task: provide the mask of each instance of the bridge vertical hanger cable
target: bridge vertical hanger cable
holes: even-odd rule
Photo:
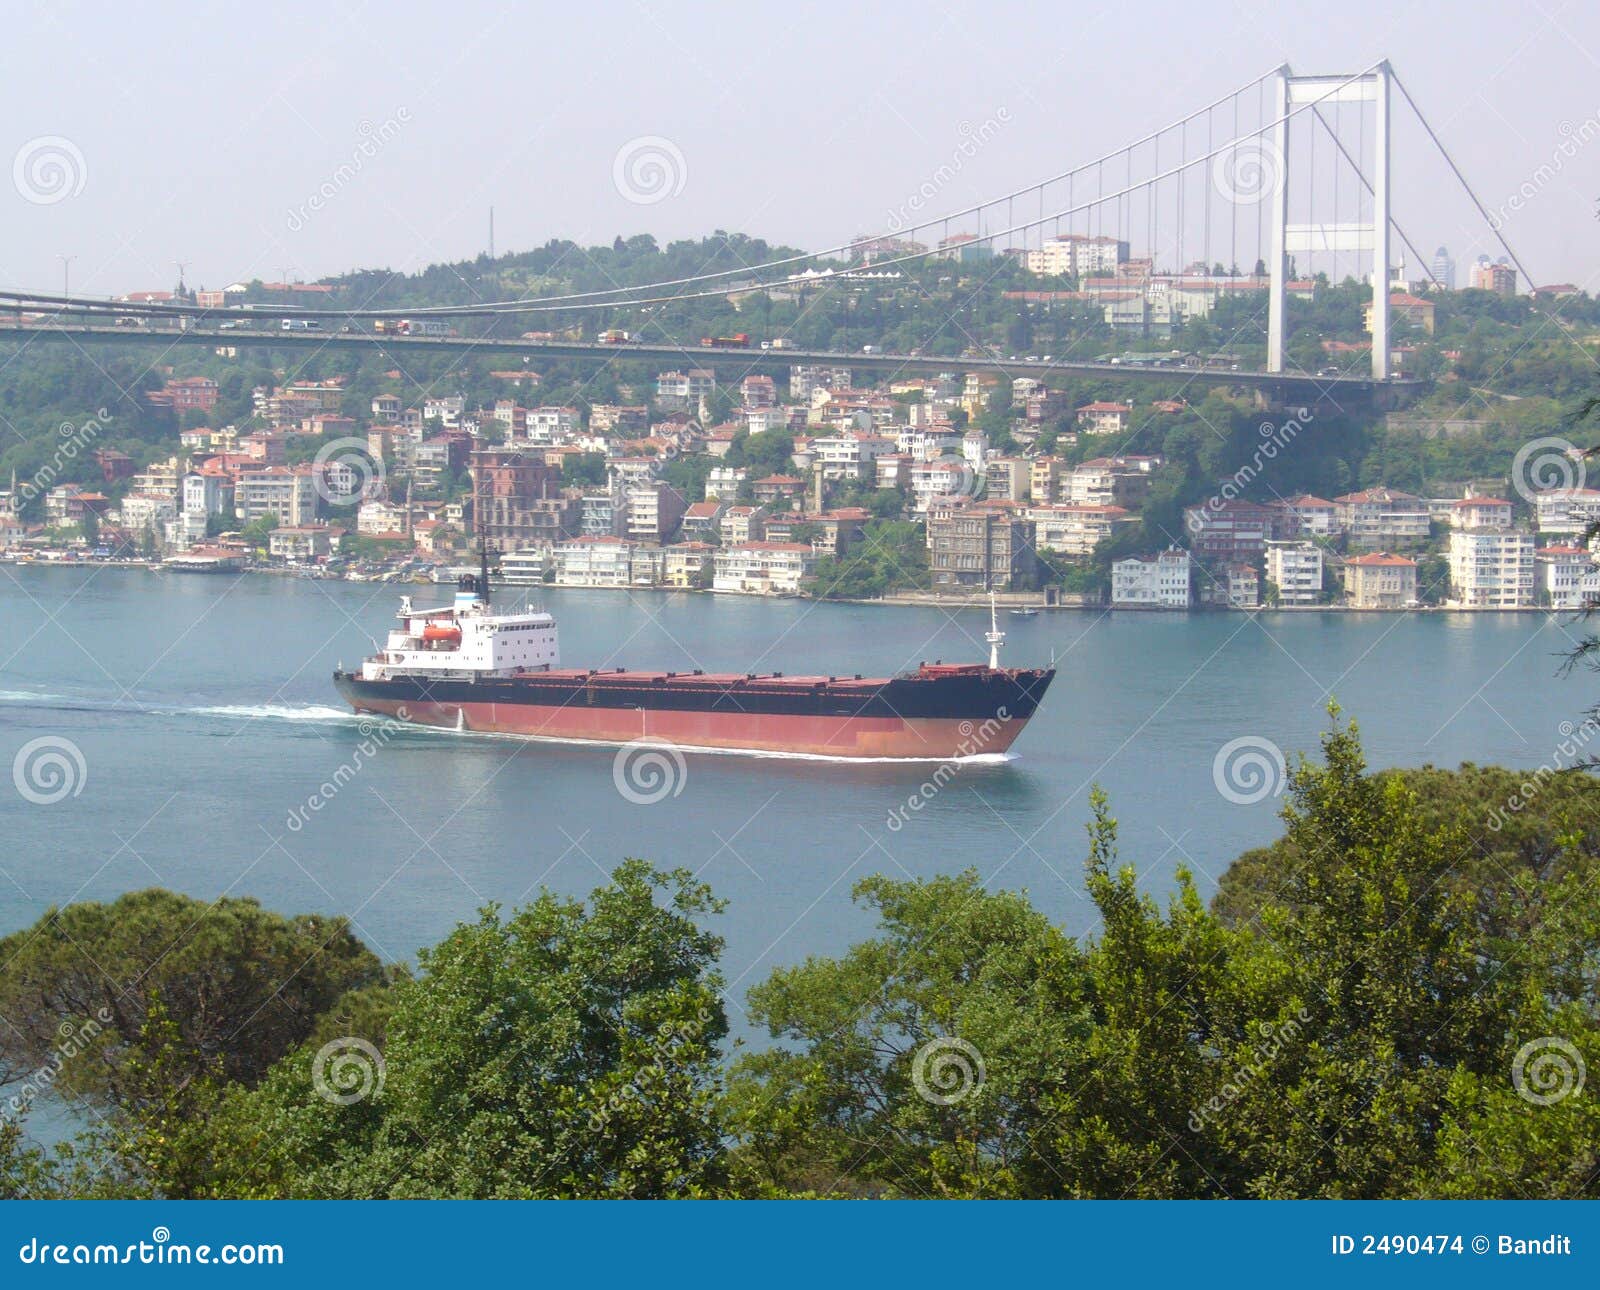
[[[1211,199],[1208,187],[1202,186],[1204,231],[1203,236],[1205,255],[1209,269],[1211,265]],[[1207,152],[1211,151],[1213,146],[1213,121],[1210,111],[1207,115]]]
[[[1522,275],[1530,290],[1534,287],[1534,279],[1504,237],[1498,224],[1477,196],[1439,137],[1422,113],[1406,87],[1391,69],[1390,75],[1433,143],[1480,214],[1488,225],[1502,248]]]
[[[1181,171],[1176,179],[1176,238],[1175,269],[1181,275],[1186,267],[1184,250],[1185,214],[1185,199],[1187,184],[1187,171]],[[1179,145],[1180,159],[1187,164],[1187,124],[1181,127]]]
[[[1338,135],[1320,115],[1320,108],[1313,108],[1313,114],[1329,133],[1344,160],[1349,163],[1350,167],[1362,186],[1356,193],[1356,222],[1366,221],[1366,197],[1372,194],[1372,186],[1360,163],[1360,152],[1353,156]],[[1437,285],[1444,286],[1434,274],[1430,263],[1424,258],[1397,219],[1391,218],[1390,223],[1411,255]],[[1365,116],[1364,110],[1357,113],[1362,124],[1358,140],[1358,149],[1364,147],[1364,124]],[[1360,268],[1358,261],[1357,272]]]

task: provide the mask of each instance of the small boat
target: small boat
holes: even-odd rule
[[[1012,608],[1008,611],[1012,616],[1025,617],[1030,617],[1037,616],[1039,611],[1036,607],[1028,606],[1017,608]]]

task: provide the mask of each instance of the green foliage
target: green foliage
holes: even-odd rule
[[[850,547],[842,557],[826,556],[817,561],[810,594],[820,599],[872,599],[897,590],[928,587],[930,575],[925,533],[921,525],[911,521],[875,520],[865,526],[862,541]]]
[[[700,925],[722,907],[692,875],[627,860],[586,902],[546,894],[508,917],[492,906],[421,955],[416,976],[385,974],[338,922],[280,919],[240,900],[207,908],[160,891],[60,911],[0,945],[17,967],[0,980],[0,1012],[21,1025],[0,1047],[10,1083],[50,1059],[68,1017],[89,1042],[55,1065],[58,1089],[103,1103],[109,1116],[74,1142],[46,1152],[0,1122],[0,1196],[335,1197],[1568,1197],[1600,1194],[1600,1106],[1580,1088],[1583,1066],[1600,1062],[1595,946],[1600,943],[1600,788],[1585,778],[1474,767],[1368,774],[1357,734],[1335,715],[1319,755],[1290,772],[1281,841],[1241,858],[1209,909],[1185,871],[1163,904],[1140,892],[1103,794],[1093,792],[1084,883],[1100,919],[1092,939],[1072,940],[1019,893],[990,889],[975,871],[911,881],[872,876],[854,888],[879,930],[843,954],[779,969],[749,992],[749,1013],[776,1041],[725,1066],[720,940]],[[102,1004],[112,1011],[102,1033],[82,1027]]]
[[[659,872],[629,860],[585,903],[545,895],[506,919],[493,906],[420,957],[418,976],[396,985],[383,1022],[382,1088],[344,1105],[318,1095],[317,1054],[309,1041],[256,1090],[235,1093],[221,1111],[207,1194],[393,1197],[660,1197],[716,1191],[720,1186],[719,1057],[727,1026],[714,964],[722,942],[696,923],[722,906],[685,871]]]
[[[34,925],[0,941],[0,1012],[10,1023],[0,1035],[0,1081],[11,1083],[52,1062],[68,1026],[80,1033],[95,1031],[85,1050],[63,1064],[55,1088],[111,1107],[139,1111],[180,1097],[190,1082],[213,1076],[249,1086],[259,1080],[273,1063],[310,1034],[319,1016],[347,991],[381,979],[380,964],[350,932],[346,919],[308,915],[286,917],[263,910],[254,900],[225,897],[211,904],[154,888],[128,894],[109,904],[86,902],[48,911]],[[153,1059],[143,1040],[153,1016],[164,1018],[169,1079],[154,1083],[140,1077]]]

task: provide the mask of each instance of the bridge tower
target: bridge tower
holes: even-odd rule
[[[1270,198],[1270,229],[1268,348],[1267,368],[1272,372],[1284,371],[1288,256],[1294,252],[1371,252],[1373,288],[1372,373],[1374,380],[1387,380],[1390,374],[1390,310],[1388,306],[1391,262],[1390,109],[1391,70],[1386,60],[1364,75],[1295,76],[1286,64],[1275,73],[1275,121],[1269,142],[1278,168],[1278,182]],[[1369,182],[1372,199],[1371,222],[1289,224],[1290,113],[1307,104],[1312,115],[1320,117],[1320,105],[1353,102],[1374,104],[1373,156]],[[1364,159],[1357,157],[1351,162],[1361,168]]]

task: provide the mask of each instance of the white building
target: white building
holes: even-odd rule
[[[1580,536],[1592,522],[1600,521],[1600,490],[1583,488],[1549,490],[1538,493],[1535,498],[1535,525],[1540,534]]]
[[[309,467],[270,467],[264,470],[241,473],[235,485],[235,511],[241,523],[245,525],[269,515],[275,518],[280,526],[298,527],[311,524],[315,518],[316,498],[313,476]]]
[[[220,514],[230,509],[233,491],[231,481],[227,475],[215,470],[192,472],[184,476],[182,486],[182,510],[187,513],[195,513],[205,516]]]
[[[896,448],[896,441],[889,437],[866,432],[851,432],[837,435],[812,438],[809,446],[814,464],[819,465],[826,481],[873,478],[875,474],[875,463],[878,457],[893,454]]]
[[[1287,542],[1269,541],[1266,545],[1266,578],[1277,588],[1279,604],[1288,605],[1317,603],[1323,587],[1323,554],[1321,548],[1310,542]]]
[[[714,466],[708,473],[705,488],[705,496],[708,501],[722,500],[730,501],[736,498],[740,487],[748,477],[748,470],[742,467]]]
[[[1487,497],[1472,496],[1451,503],[1449,522],[1453,529],[1504,528],[1510,526],[1512,517],[1511,502],[1502,499]]]
[[[1090,557],[1100,542],[1112,537],[1117,525],[1138,523],[1138,517],[1122,507],[1111,505],[1053,505],[1028,508],[1023,516],[1033,524],[1035,550],[1052,551],[1071,557]]]
[[[1030,272],[1045,276],[1068,275],[1077,277],[1111,275],[1116,273],[1120,264],[1126,262],[1129,256],[1129,244],[1112,237],[1065,233],[1046,240],[1040,248],[1025,251],[1024,265]]]
[[[1154,556],[1132,557],[1112,564],[1112,606],[1117,607],[1134,607],[1184,609],[1190,606],[1192,599],[1192,565],[1189,551],[1173,548]]]
[[[1529,533],[1513,530],[1458,530],[1451,532],[1449,554],[1450,571],[1453,599],[1461,607],[1506,609],[1530,606],[1534,601],[1535,565],[1533,538]]]
[[[622,538],[599,536],[580,536],[556,544],[553,551],[555,585],[623,587],[632,585],[634,543]]]
[[[1588,550],[1575,546],[1550,546],[1535,551],[1536,583],[1542,599],[1552,607],[1568,609],[1583,608],[1586,602],[1584,587],[1585,578],[1599,573]]]
[[[794,594],[799,591],[802,580],[812,572],[815,556],[810,545],[801,543],[747,542],[716,552],[714,559],[713,589],[717,591],[756,594]]]

